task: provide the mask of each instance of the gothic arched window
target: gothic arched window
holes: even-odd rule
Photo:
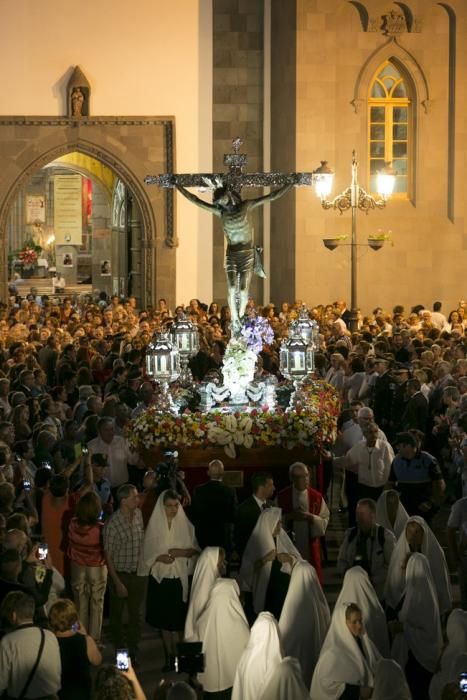
[[[406,82],[397,67],[389,59],[380,66],[371,84],[369,92],[369,158],[370,190],[376,193],[376,174],[383,167],[385,162],[391,162],[393,168],[397,171],[397,175],[394,193],[404,196],[409,194],[410,150],[411,101],[409,96]]]

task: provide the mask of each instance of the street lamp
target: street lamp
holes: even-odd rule
[[[357,209],[367,213],[374,208],[383,209],[388,199],[393,193],[395,182],[396,173],[387,163],[384,169],[377,174],[377,184],[378,198],[369,195],[358,183],[358,164],[355,149],[352,153],[352,173],[351,186],[331,200],[327,199],[331,191],[333,174],[326,161],[322,161],[320,167],[314,171],[314,182],[316,192],[320,199],[322,207],[327,210],[332,209],[336,210],[342,215],[346,210],[351,209],[351,273],[351,306],[349,323],[351,332],[357,331],[357,319],[358,315],[357,302]],[[334,245],[324,243],[328,248],[332,249],[340,245],[337,238]]]

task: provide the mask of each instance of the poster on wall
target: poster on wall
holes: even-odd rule
[[[70,253],[67,253],[63,254],[63,259],[62,261],[63,267],[67,267],[69,268],[73,267],[73,257]]]
[[[45,223],[46,219],[45,196],[41,195],[28,195],[26,198],[26,224]]]
[[[106,259],[108,260],[104,260],[100,261],[100,272],[101,276],[110,276],[111,274],[111,269],[110,260]]]
[[[55,241],[56,245],[70,244],[71,245],[82,245],[82,179],[81,175],[56,175],[54,178],[54,223]]]

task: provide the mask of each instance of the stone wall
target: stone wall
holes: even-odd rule
[[[466,294],[467,238],[465,231],[466,123],[467,5],[460,0],[450,2],[450,14],[437,2],[426,0],[408,3],[418,25],[393,39],[378,31],[364,31],[361,18],[352,5],[341,0],[297,0],[297,51],[296,140],[295,163],[298,169],[317,167],[320,159],[327,159],[336,173],[334,195],[350,185],[351,149],[357,149],[360,163],[359,174],[360,184],[368,189],[366,98],[369,80],[382,61],[392,55],[397,56],[412,78],[416,92],[414,99],[416,140],[413,145],[414,185],[409,197],[390,201],[385,210],[358,214],[358,236],[361,243],[378,229],[393,231],[394,246],[387,245],[378,253],[362,248],[358,255],[359,306],[366,312],[378,305],[388,308],[396,303],[429,305],[436,299],[441,299],[447,312]],[[314,304],[350,297],[350,255],[348,247],[331,252],[325,249],[321,239],[336,234],[351,234],[350,214],[339,215],[332,211],[324,211],[309,191],[300,188],[296,193],[295,245],[296,279],[295,294]],[[394,2],[364,1],[370,19],[380,17],[390,9],[401,10]],[[286,126],[276,131],[272,150],[280,147],[289,130]],[[452,42],[457,39],[454,56]]]
[[[238,136],[245,141],[242,150],[248,153],[248,171],[263,170],[263,0],[213,0],[213,163],[214,171],[225,170],[223,163],[223,154],[231,152],[232,139]],[[213,267],[213,295],[217,302],[225,302],[226,286],[223,268],[224,240],[221,228],[216,220],[214,228]],[[253,222],[255,230],[255,244],[262,245],[263,237],[261,208],[253,212]],[[251,288],[252,296],[262,301],[262,281],[255,276]],[[253,189],[243,190],[243,197],[251,198],[263,192]]]

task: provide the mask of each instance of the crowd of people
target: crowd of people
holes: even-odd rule
[[[320,455],[322,479],[302,461],[289,465],[290,485],[277,491],[267,465],[252,477],[251,494],[243,499],[223,481],[224,465],[216,459],[209,465],[207,482],[189,491],[170,453],[163,464],[148,464],[127,442],[131,419],[158,401],[158,389],[145,373],[145,348],[156,330],[169,327],[180,310],[199,325],[200,349],[190,366],[197,381],[219,374],[230,333],[229,309],[195,300],[172,311],[162,298],[157,309],[136,310],[136,300],[104,295],[54,298],[40,297],[33,288],[25,299],[13,295],[0,309],[0,691],[12,698],[60,698],[64,700],[145,698],[137,674],[143,620],[159,633],[164,652],[164,667],[153,673],[186,672],[186,682],[166,680],[154,690],[155,697],[272,700],[281,698],[405,700],[461,698],[462,673],[467,671],[467,304],[463,301],[445,317],[438,301],[432,309],[395,307],[390,314],[378,308],[358,321],[358,331],[349,332],[350,314],[344,302],[312,308],[309,315],[319,323],[320,345],[315,354],[316,376],[334,386],[342,401],[337,440]],[[251,298],[248,312],[266,317],[274,332],[274,341],[262,349],[258,372],[275,374],[281,383],[278,350],[289,324],[299,314],[303,302],[256,307]],[[331,513],[338,508],[348,524],[337,556],[342,588],[333,607],[325,596],[326,534]],[[460,597],[454,610],[450,578],[459,578]],[[117,665],[102,665],[102,656],[115,648]],[[442,515],[450,509],[446,528]]]

